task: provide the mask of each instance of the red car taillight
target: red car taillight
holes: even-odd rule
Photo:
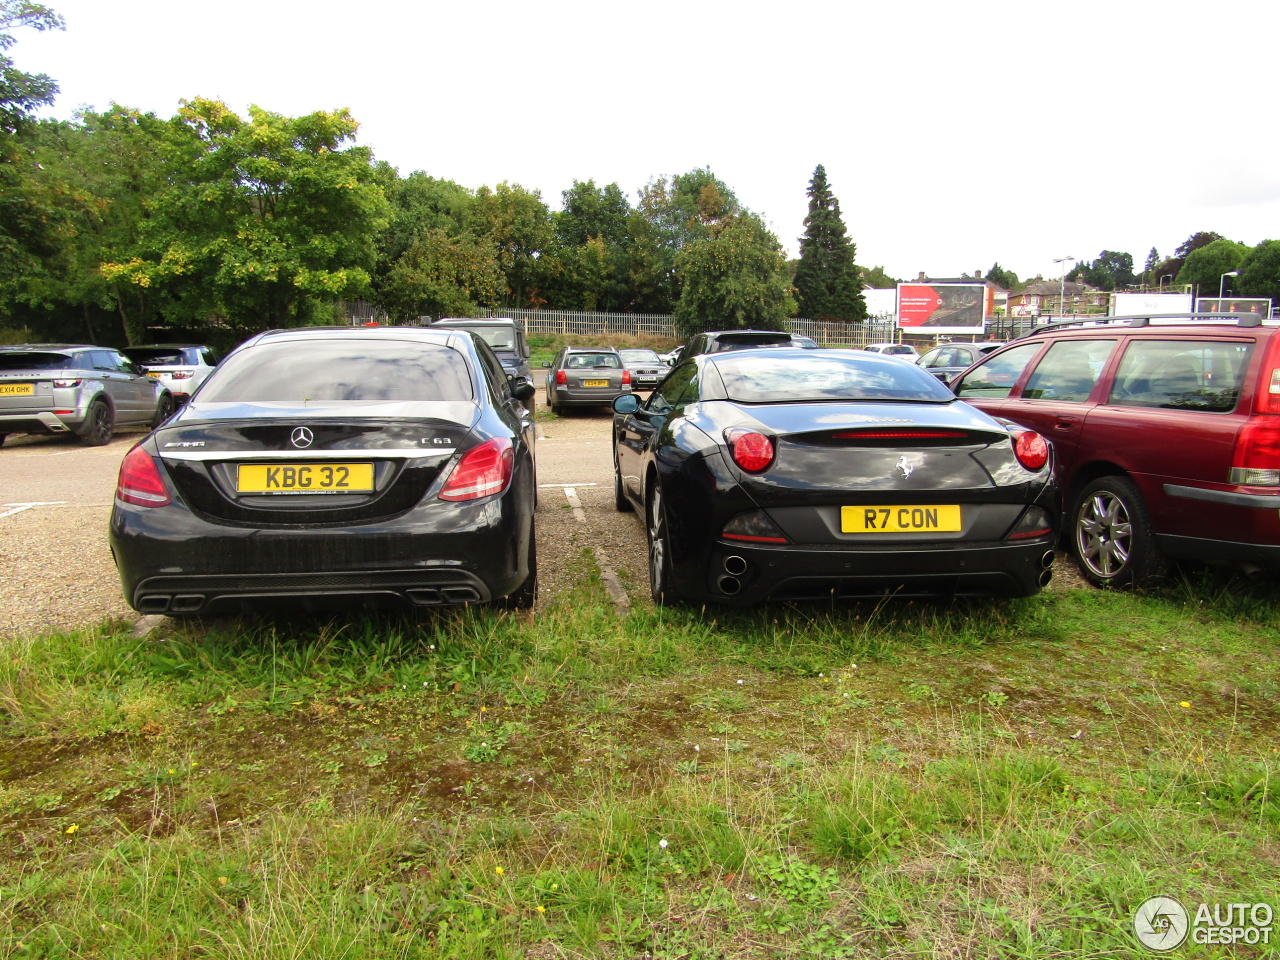
[[[502,492],[510,481],[513,471],[514,454],[511,441],[505,438],[495,438],[465,452],[439,495],[440,499],[450,501],[467,501]]]
[[[1270,486],[1280,486],[1280,417],[1268,416],[1254,416],[1249,419],[1241,429],[1236,439],[1235,448],[1228,482],[1235,484]]]
[[[116,497],[125,502],[147,507],[158,507],[170,504],[171,499],[154,458],[139,446],[135,446],[122,460],[118,478]]]
[[[771,438],[755,431],[740,427],[726,430],[725,435],[734,462],[742,469],[748,472],[757,473],[764,471],[772,464],[775,454],[775,448]]]
[[[557,385],[563,385],[567,384],[567,373],[563,370],[557,370],[555,376],[555,381]]]
[[[1049,446],[1044,437],[1033,431],[1019,431],[1014,440],[1014,453],[1020,464],[1029,470],[1038,470],[1045,466],[1049,457]]]
[[[629,370],[623,370],[622,375],[622,381],[621,381],[623,385],[629,385],[631,382],[631,374]]]
[[[1254,409],[1257,414],[1280,414],[1280,334],[1271,337],[1267,347],[1267,351],[1262,368],[1258,392],[1255,398]]]

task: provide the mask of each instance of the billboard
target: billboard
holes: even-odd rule
[[[898,285],[898,326],[904,330],[914,330],[931,334],[954,333],[979,333],[983,332],[987,301],[987,288],[985,284],[902,283]]]
[[[1156,294],[1130,293],[1113,293],[1111,299],[1110,316],[1135,316],[1183,313],[1193,312],[1193,299],[1190,294],[1178,293]]]
[[[1220,300],[1216,298],[1198,298],[1196,311],[1215,313],[1255,313],[1264,319],[1268,319],[1271,314],[1272,301],[1268,298],[1234,298],[1228,297]]]

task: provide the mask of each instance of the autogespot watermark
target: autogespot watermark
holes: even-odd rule
[[[1193,943],[1222,945],[1245,944],[1269,944],[1274,916],[1273,908],[1268,903],[1200,903],[1193,914],[1177,899],[1169,896],[1154,896],[1143,902],[1134,913],[1133,928],[1138,941],[1155,952],[1167,952],[1180,946],[1190,938]]]

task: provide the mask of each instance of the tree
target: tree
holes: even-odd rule
[[[484,186],[477,191],[470,218],[471,228],[476,236],[486,238],[493,244],[514,306],[535,307],[544,302],[539,290],[551,270],[539,260],[552,242],[554,234],[549,210],[538,192],[503,182],[494,189]]]
[[[1001,268],[997,260],[987,272],[986,279],[1007,291],[1012,291],[1018,286],[1019,280],[1015,272]]]
[[[859,268],[864,287],[880,289],[889,289],[897,287],[899,280],[888,275],[883,266],[875,266],[870,268]]]
[[[1103,250],[1093,262],[1080,265],[1071,273],[1091,286],[1103,290],[1116,290],[1135,283],[1136,279],[1133,273],[1133,259],[1132,254]]]
[[[817,165],[808,189],[809,207],[804,223],[805,235],[800,240],[800,257],[795,276],[796,297],[799,311],[806,318],[844,320],[860,322],[866,318],[866,306],[862,291],[862,284],[855,262],[855,245],[847,238],[838,200],[831,191],[824,167]]]
[[[411,321],[421,316],[471,316],[478,313],[477,306],[498,306],[502,301],[506,288],[493,246],[485,240],[469,237],[454,237],[439,228],[432,228],[415,240],[412,245],[391,267],[380,294],[379,303],[394,321]]]
[[[58,91],[58,85],[45,74],[29,74],[17,69],[12,59],[4,53],[15,43],[11,29],[26,27],[40,31],[66,28],[63,18],[44,5],[23,0],[0,0],[0,134],[15,135],[29,121],[34,110],[41,106],[51,104]]]
[[[1150,278],[1160,261],[1160,258],[1157,249],[1153,246],[1150,251],[1145,262],[1143,272],[1148,279],[1147,283],[1151,283]]]
[[[746,328],[782,329],[784,319],[796,310],[782,249],[776,237],[752,214],[740,213],[717,230],[715,234],[688,244],[681,249],[675,259],[682,293],[674,311],[675,324],[685,337],[704,330]]]
[[[358,125],[346,110],[314,113],[294,120],[253,106],[247,122],[217,100],[185,100],[179,114],[167,125],[165,148],[170,186],[152,199],[138,256],[102,264],[106,279],[165,290],[174,300],[165,318],[204,321],[211,312],[221,313],[236,331],[295,325],[322,317],[335,299],[360,296],[367,290],[374,259],[373,237],[386,225],[387,203],[365,147],[344,146],[355,134]],[[139,331],[129,330],[131,343]]]
[[[575,181],[573,187],[562,194],[563,209],[552,215],[555,231],[555,261],[560,269],[558,283],[548,285],[548,297],[560,305],[588,310],[622,310],[631,306],[634,299],[629,287],[631,240],[629,234],[632,211],[627,197],[616,183],[598,189],[593,181]]]
[[[1239,270],[1245,257],[1250,251],[1246,245],[1223,239],[1219,239],[1193,250],[1188,254],[1175,282],[1180,285],[1195,285],[1200,297],[1216,297],[1225,273]]]
[[[1271,298],[1273,306],[1280,303],[1280,240],[1266,240],[1254,247],[1246,254],[1239,267],[1238,287],[1241,296]]]

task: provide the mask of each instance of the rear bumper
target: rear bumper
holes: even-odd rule
[[[197,614],[231,612],[283,601],[295,606],[324,608],[360,604],[379,606],[431,606],[486,602],[511,594],[526,581],[529,538],[533,536],[532,506],[525,510],[506,495],[485,502],[464,504],[431,503],[385,523],[309,528],[266,529],[216,524],[196,516],[179,503],[155,509],[116,502],[111,517],[110,540],[126,601],[141,613]]]
[[[59,416],[49,412],[39,412],[34,411],[18,414],[0,414],[0,433],[17,433],[62,434],[76,431],[83,421],[83,415],[69,416]]]
[[[1053,536],[1024,543],[970,542],[910,548],[898,543],[877,548],[829,549],[812,546],[764,546],[720,540],[713,545],[706,567],[681,584],[690,596],[723,603],[744,604],[765,600],[836,599],[877,597],[964,596],[1029,596],[1038,593],[1052,578]]]
[[[604,389],[600,388],[577,388],[553,385],[550,392],[551,402],[558,406],[569,406],[610,405],[617,396],[632,392],[630,387]]]

